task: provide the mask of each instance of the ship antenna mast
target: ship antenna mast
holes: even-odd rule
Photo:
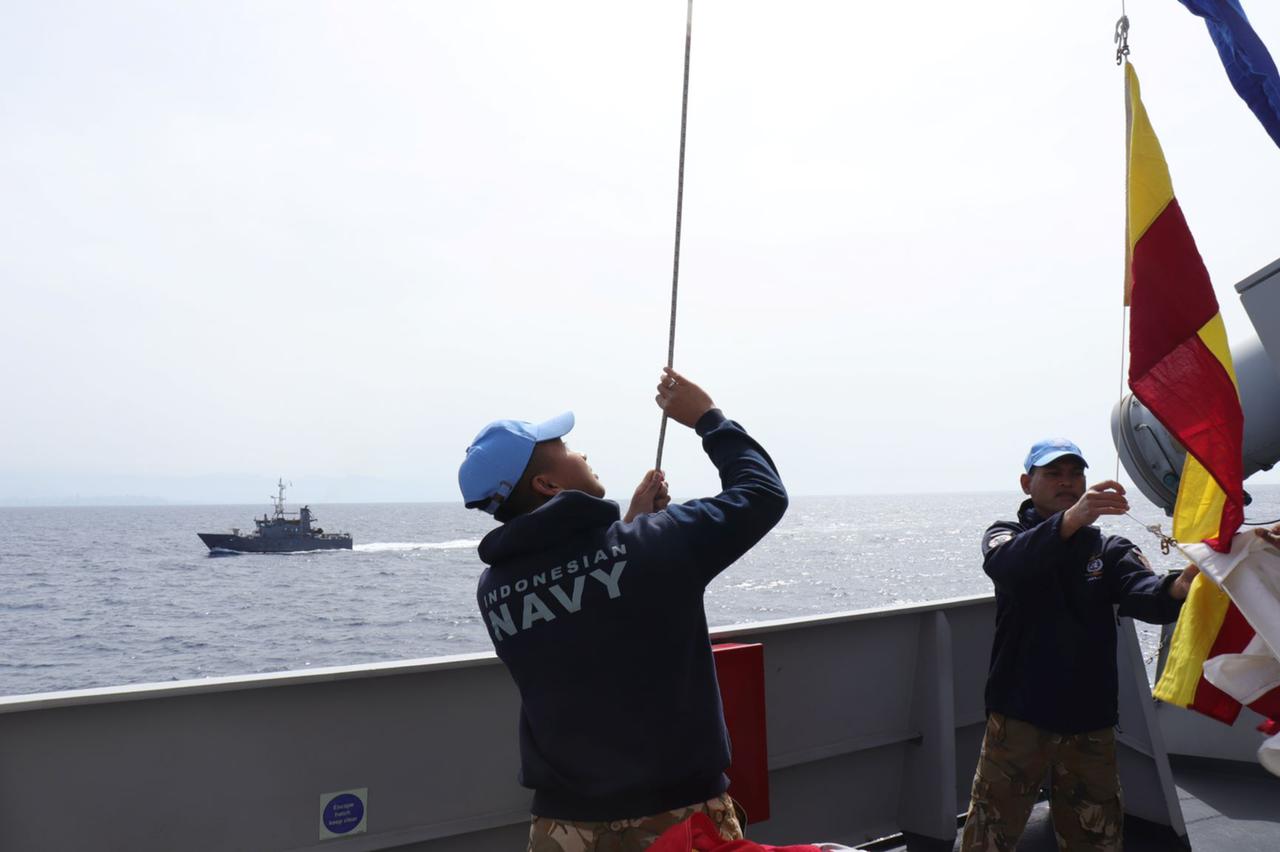
[[[278,481],[278,494],[274,501],[275,505],[275,513],[277,517],[282,517],[284,513],[283,506],[284,487],[282,477]]]

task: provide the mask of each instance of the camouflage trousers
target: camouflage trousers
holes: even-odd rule
[[[1051,813],[1059,851],[1075,852],[1118,852],[1122,847],[1123,810],[1116,764],[1115,732],[1110,728],[1069,736],[1053,734],[1021,721],[991,712],[972,789],[972,797],[960,847],[961,852],[1013,852],[1024,829],[1046,773],[1050,778]]]
[[[534,816],[532,819],[528,852],[638,852],[647,848],[666,830],[686,820],[696,813],[704,813],[711,819],[725,840],[743,839],[742,829],[730,797],[724,794],[706,802],[646,817],[608,821],[586,822],[562,820]]]

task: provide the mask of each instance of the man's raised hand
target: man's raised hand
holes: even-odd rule
[[[1078,530],[1093,523],[1102,515],[1118,515],[1125,514],[1129,508],[1124,489],[1120,483],[1107,479],[1088,488],[1078,501],[1064,512],[1061,527],[1063,539],[1070,538]]]
[[[658,384],[656,402],[670,418],[683,425],[692,428],[704,414],[715,406],[709,395],[698,386],[669,367],[665,367]]]

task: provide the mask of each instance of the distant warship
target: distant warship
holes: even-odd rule
[[[353,543],[350,533],[325,533],[323,529],[310,527],[314,518],[308,506],[303,506],[295,518],[290,518],[284,510],[284,487],[282,478],[278,483],[278,493],[274,500],[274,516],[253,519],[257,530],[241,536],[239,528],[233,528],[230,534],[198,533],[199,538],[213,551],[273,553],[334,549],[352,549]]]

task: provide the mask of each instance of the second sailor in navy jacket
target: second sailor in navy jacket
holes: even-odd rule
[[[1169,594],[1177,575],[1155,576],[1137,547],[1122,537],[1103,534],[1097,527],[1087,526],[1062,540],[1062,511],[1043,519],[1029,499],[1020,506],[1017,521],[999,521],[987,529],[982,541],[985,571],[994,582],[996,597],[996,630],[986,691],[986,708],[1060,734],[1074,734],[1113,726],[1117,722],[1116,604],[1120,615],[1160,625],[1176,621],[1182,602]]]
[[[982,536],[983,568],[994,583],[996,598],[996,628],[985,695],[987,710],[1027,722],[1043,730],[1068,735],[1112,727],[1117,721],[1116,613],[1157,624],[1175,622],[1196,569],[1192,565],[1180,575],[1156,576],[1137,547],[1123,537],[1106,535],[1091,524],[1102,515],[1121,514],[1129,509],[1121,485],[1108,480],[1085,490],[1082,458],[1069,454],[1029,470],[1022,480],[1024,491],[1032,497],[1021,504],[1016,521],[996,522]]]

